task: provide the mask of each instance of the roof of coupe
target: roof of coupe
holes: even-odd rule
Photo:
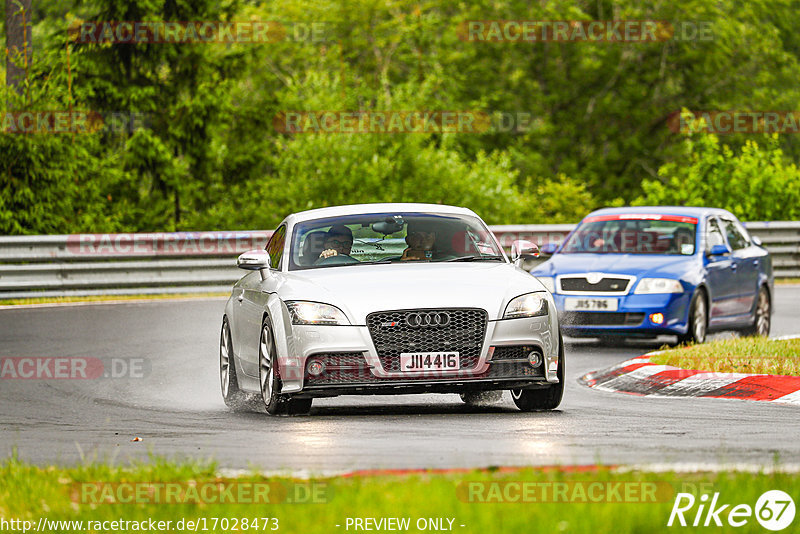
[[[359,204],[325,207],[295,213],[288,216],[295,222],[331,217],[362,214],[402,212],[440,213],[470,215],[477,215],[471,210],[466,208],[440,204],[414,203],[369,203],[365,204]]]

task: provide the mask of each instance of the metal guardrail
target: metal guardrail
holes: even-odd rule
[[[241,231],[237,232],[202,232],[25,236],[0,236],[0,299],[36,297],[212,292],[226,292],[244,273],[233,265],[237,255],[247,250],[263,247],[271,232],[263,231]],[[751,234],[759,237],[773,256],[773,265],[776,278],[800,277],[800,221],[746,222]],[[560,243],[575,225],[569,224],[553,225],[507,225],[490,227],[503,246],[509,248],[514,239],[525,239],[541,245],[550,242]]]

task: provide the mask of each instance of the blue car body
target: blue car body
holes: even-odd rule
[[[659,335],[691,335],[690,310],[695,295],[705,299],[707,314],[707,331],[747,329],[755,326],[760,291],[766,291],[770,303],[774,288],[771,258],[758,239],[753,239],[730,212],[721,209],[678,207],[605,208],[589,214],[570,234],[549,259],[530,271],[551,290],[559,313],[564,334],[575,337],[597,337],[612,336],[651,337]],[[696,220],[696,234],[692,254],[687,247],[682,254],[603,252],[571,252],[564,250],[569,240],[588,221],[629,218],[633,220],[667,218],[684,221]],[[672,284],[673,292],[638,294],[638,287],[644,279],[677,280],[683,290]],[[731,236],[725,231],[729,226],[737,228],[738,233]],[[770,304],[767,312],[768,321],[772,308]],[[720,244],[720,233],[725,240]]]

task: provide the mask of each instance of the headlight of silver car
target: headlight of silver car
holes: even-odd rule
[[[640,280],[634,293],[637,294],[653,294],[676,293],[683,293],[684,291],[683,287],[678,280],[663,278],[644,278]]]
[[[330,305],[321,303],[302,301],[287,301],[286,304],[292,320],[292,324],[299,325],[350,325],[349,321],[343,312],[337,307]]]
[[[546,316],[548,313],[548,303],[544,293],[539,292],[537,293],[530,293],[516,297],[509,302],[504,313],[504,319],[527,317]]]

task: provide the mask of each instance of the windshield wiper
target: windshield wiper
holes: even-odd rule
[[[445,261],[451,262],[464,261],[495,261],[499,260],[502,261],[503,257],[499,255],[493,255],[475,256],[469,255],[471,256],[463,256],[450,259]]]

